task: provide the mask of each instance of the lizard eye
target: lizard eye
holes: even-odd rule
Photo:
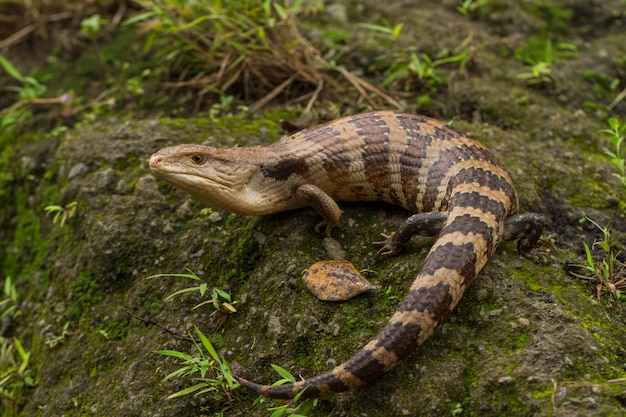
[[[192,156],[191,157],[191,161],[195,164],[200,165],[204,163],[207,159],[205,155],[200,154],[196,154]]]

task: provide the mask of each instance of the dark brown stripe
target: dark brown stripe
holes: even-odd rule
[[[311,381],[312,384],[308,386],[305,392],[304,398],[320,396],[320,387],[327,385],[330,390],[334,392],[343,392],[349,390],[349,387],[344,384],[343,382],[330,372],[322,374],[318,377],[314,377],[316,381]]]
[[[450,313],[450,307],[453,301],[449,286],[443,282],[434,286],[410,291],[398,308],[397,312],[416,312],[428,314],[436,325],[442,322]],[[389,351],[394,352],[400,361],[413,352],[419,345],[419,336],[423,329],[419,325],[412,323],[393,322],[386,325],[377,338],[376,345],[384,348]],[[383,365],[378,363],[370,376],[369,371],[359,370],[352,371],[355,375],[359,374],[361,379],[368,378],[375,379],[374,372],[382,373]]]
[[[364,382],[370,382],[377,378],[384,373],[384,364],[380,362],[375,358],[373,357],[372,352],[366,349],[362,349],[346,363],[346,370],[348,371]]]
[[[398,359],[401,360],[405,358],[417,348],[419,344],[418,341],[422,329],[420,325],[408,323],[391,323],[388,325],[390,328],[390,332],[392,336],[387,338],[381,338],[377,341],[377,345],[395,353]]]
[[[433,136],[440,140],[447,140],[451,138],[456,138],[460,137],[464,135],[451,128],[450,126],[443,124],[434,127],[434,131]],[[431,123],[432,125],[432,120]]]
[[[492,244],[493,228],[478,218],[470,215],[471,214],[464,214],[453,219],[451,223],[445,228],[444,234],[459,232],[465,235],[471,233],[481,235],[487,244],[487,253],[491,253],[492,249]],[[444,264],[443,266],[448,266]]]
[[[452,301],[450,290],[450,285],[441,282],[436,285],[431,287],[426,287],[410,290],[406,297],[397,309],[400,312],[413,311],[424,312],[428,310],[429,313],[433,319],[437,320],[441,317],[436,312],[442,308],[447,310]]]
[[[475,249],[473,243],[467,242],[460,244],[456,244],[448,242],[435,248],[429,255],[420,272],[424,274],[431,275],[438,269],[442,267],[455,270],[463,277],[473,279],[475,275],[476,265],[476,260]]]
[[[447,172],[454,164],[461,161],[472,160],[483,161],[496,166],[500,166],[500,164],[493,154],[483,148],[472,143],[468,144],[465,144],[447,149],[441,152],[438,161],[434,164],[433,169],[443,170]]]
[[[287,180],[292,174],[304,175],[308,170],[306,164],[299,158],[284,158],[276,164],[272,165],[261,164],[260,167],[262,173],[266,177],[281,181]]]
[[[461,184],[465,184],[477,182],[482,186],[486,186],[493,190],[503,191],[510,196],[514,196],[515,192],[509,181],[505,178],[490,170],[482,168],[465,168],[459,172],[456,176],[451,179],[447,188],[450,190]]]
[[[275,179],[281,181],[288,179],[291,174],[301,175],[307,178],[309,166],[305,162],[311,155],[307,152],[307,148],[312,149],[316,149],[322,145],[325,149],[332,148],[335,153],[337,148],[331,146],[341,142],[339,134],[333,127],[336,121],[332,121],[321,125],[308,128],[294,134],[288,138],[275,143],[265,149],[275,154],[279,162],[272,164],[261,164],[260,168],[265,177]],[[332,153],[326,153],[327,159]],[[307,145],[310,143],[316,144],[314,146]],[[332,160],[331,164],[337,162]],[[294,154],[298,155],[296,158]]]
[[[419,211],[417,205],[417,198],[420,192],[419,173],[423,161],[426,155],[425,151],[422,146],[416,145],[415,141],[420,140],[415,138],[407,137],[407,147],[405,151],[399,159],[400,163],[400,171],[403,193],[408,206],[407,208],[412,211]]]
[[[358,200],[358,199],[365,200],[369,199],[370,193],[366,187],[367,186],[361,185],[352,185],[350,188],[350,192],[353,197]]]
[[[404,114],[397,114],[397,119],[406,134],[406,145],[404,153],[399,157],[400,167],[400,173],[404,196],[409,210],[418,211],[417,200],[421,186],[418,180],[419,176],[419,171],[427,154],[427,148],[432,146],[433,137],[423,133],[420,124],[426,121],[426,118],[414,117]]]
[[[381,199],[385,190],[389,183],[390,174],[389,167],[389,138],[390,130],[385,120],[377,113],[368,118],[358,117],[354,117],[347,119],[355,128],[358,135],[364,144],[361,155],[367,180],[373,186],[376,191],[378,198]]]
[[[495,200],[476,191],[456,193],[451,197],[450,205],[453,207],[469,207],[478,209],[485,213],[493,214],[497,219],[503,216],[506,210],[503,202]]]
[[[438,202],[439,192],[446,175],[454,165],[464,161],[472,160],[488,162],[491,165],[500,166],[496,158],[490,153],[484,149],[471,144],[456,147],[443,151],[428,173],[426,177],[425,189],[423,207],[423,211],[432,211],[439,202],[439,210],[445,210],[448,206],[448,201]],[[472,182],[480,180],[480,176],[474,176]],[[481,185],[484,183],[480,181]]]
[[[343,178],[349,175],[351,162],[351,158],[349,154],[346,153],[345,145],[336,142],[333,146],[329,147],[322,151],[325,154],[325,158],[322,164],[328,175],[334,182],[341,184]]]
[[[311,148],[316,149],[321,146],[321,152],[323,155],[321,163],[329,178],[333,179],[340,187],[342,184],[342,179],[346,177],[349,173],[352,160],[346,151],[347,145],[347,141],[352,137],[347,137],[334,127],[341,125],[336,121],[332,121],[299,133],[298,137],[304,140],[304,144],[299,148],[300,152],[306,149],[306,143],[312,143],[316,145]],[[287,146],[285,152],[294,152],[293,146]],[[301,159],[306,159],[312,155],[307,155]]]

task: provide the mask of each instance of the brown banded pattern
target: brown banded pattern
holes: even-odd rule
[[[265,386],[237,377],[242,384],[260,394],[277,398],[292,398],[303,390],[302,398],[328,395],[355,388],[372,381],[391,369],[426,340],[452,311],[504,237],[511,240],[519,239],[517,248],[527,252],[541,235],[544,220],[531,213],[517,216],[517,197],[508,173],[485,147],[437,121],[423,116],[387,111],[355,115],[304,130],[267,147],[219,149],[197,145],[181,145],[159,151],[152,156],[150,166],[156,174],[208,204],[243,214],[269,214],[311,205],[324,217],[328,234],[342,213],[334,201],[383,201],[401,206],[419,215],[411,216],[384,244],[378,255],[389,256],[398,253],[406,246],[413,234],[438,235],[407,295],[380,333],[350,359],[330,371],[303,381],[276,387]],[[194,167],[198,160],[203,162],[200,167]]]

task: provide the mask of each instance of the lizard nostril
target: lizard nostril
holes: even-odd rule
[[[162,155],[152,155],[149,162],[149,166],[152,168],[154,168],[161,164],[162,164],[165,159]]]

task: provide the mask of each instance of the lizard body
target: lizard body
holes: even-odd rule
[[[163,149],[152,155],[149,165],[156,175],[211,206],[240,214],[265,215],[311,205],[324,219],[317,229],[324,227],[328,236],[342,214],[336,201],[382,201],[401,206],[414,213],[398,230],[381,242],[380,257],[395,255],[405,248],[414,234],[430,236],[439,235],[405,298],[382,331],[349,360],[330,371],[296,383],[273,387],[258,384],[236,377],[243,385],[263,395],[276,398],[292,398],[303,390],[302,398],[325,396],[355,388],[372,381],[392,368],[425,341],[452,311],[501,241],[518,239],[518,251],[525,254],[538,241],[544,227],[541,216],[530,213],[519,215],[517,195],[509,175],[493,155],[481,144],[451,129],[441,122],[423,116],[389,111],[377,111],[347,117],[306,129],[268,146],[222,149],[199,145],[180,145]]]

